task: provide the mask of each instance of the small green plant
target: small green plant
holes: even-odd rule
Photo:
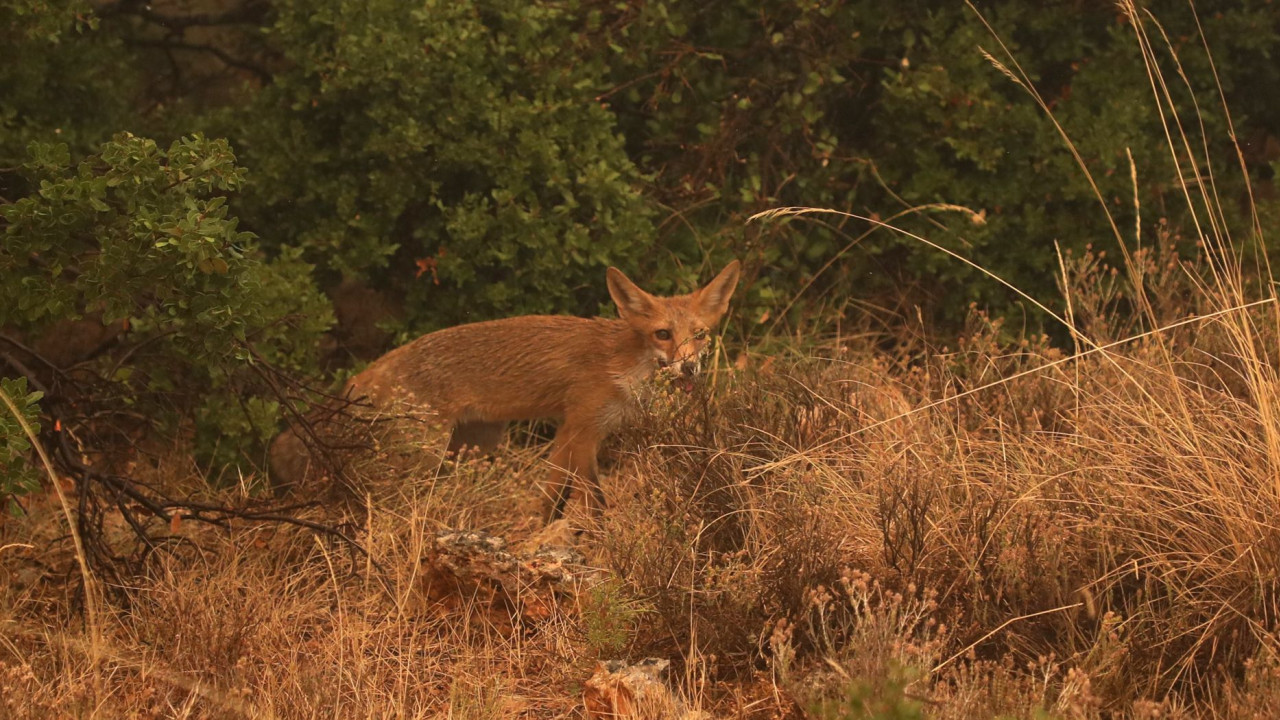
[[[582,605],[582,619],[588,644],[598,657],[616,656],[623,651],[629,642],[640,615],[646,611],[633,599],[628,597],[622,584],[611,579],[589,588]]]
[[[33,434],[39,431],[38,415],[39,409],[38,403],[43,394],[37,391],[28,393],[26,377],[13,378],[0,378],[0,393],[3,397],[3,404],[0,408],[0,501],[4,502],[10,512],[17,512],[15,497],[38,489],[38,474],[28,460],[31,447],[27,430]],[[15,416],[10,408],[11,403],[20,415]]]
[[[810,703],[807,709],[812,716],[821,720],[921,720],[925,717],[922,702],[911,697],[907,690],[908,686],[917,679],[920,673],[893,662],[882,676],[871,679],[847,677],[840,682],[835,696]]]
[[[457,676],[449,687],[449,710],[448,717],[458,720],[495,720],[504,717],[504,702],[508,695],[508,690],[499,676],[482,679],[471,677]]]

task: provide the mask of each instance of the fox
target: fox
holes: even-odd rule
[[[407,407],[425,410],[451,433],[447,452],[456,453],[468,448],[491,454],[502,440],[508,422],[546,419],[558,422],[550,453],[545,521],[559,520],[578,480],[584,484],[582,496],[595,514],[608,508],[598,479],[598,452],[603,441],[620,426],[645,384],[662,372],[678,390],[691,393],[708,351],[711,333],[726,312],[740,276],[740,263],[733,259],[706,285],[686,295],[656,296],[645,291],[614,266],[606,269],[606,287],[617,309],[618,318],[530,315],[460,325],[428,333],[379,357],[345,383],[344,396],[369,402],[376,410]],[[269,451],[269,471],[286,485],[303,479],[310,454],[293,427],[274,438]]]

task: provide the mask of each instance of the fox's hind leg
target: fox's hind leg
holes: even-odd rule
[[[464,448],[469,448],[478,455],[487,455],[493,452],[501,442],[504,437],[507,423],[503,421],[494,422],[478,421],[459,421],[453,428],[450,440],[446,452],[456,455]]]

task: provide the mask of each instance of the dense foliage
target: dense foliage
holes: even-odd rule
[[[166,409],[150,416],[171,432],[195,430],[205,452],[270,433],[280,406],[240,379],[253,354],[288,369],[309,369],[330,314],[317,290],[353,282],[374,289],[390,310],[373,319],[401,336],[460,322],[525,312],[594,313],[607,306],[602,269],[617,264],[660,291],[676,289],[733,254],[748,262],[734,333],[756,339],[776,322],[823,323],[871,304],[953,325],[973,300],[1002,312],[1018,307],[1006,288],[932,248],[859,219],[746,223],[751,214],[781,205],[822,206],[891,222],[953,250],[1052,304],[1062,253],[1143,241],[1157,222],[1170,238],[1197,236],[1185,223],[1182,182],[1211,183],[1240,242],[1250,242],[1242,177],[1216,91],[1221,83],[1251,177],[1267,190],[1276,160],[1280,79],[1270,60],[1280,43],[1280,17],[1262,0],[1200,9],[1164,1],[1149,4],[1168,40],[1151,40],[1169,79],[1168,104],[1204,111],[1175,169],[1132,23],[1111,3],[983,3],[981,15],[958,3],[772,2],[446,2],[227,0],[201,13],[125,0],[93,6],[74,0],[6,0],[0,4],[0,39],[18,60],[0,65],[0,209],[3,219],[1,331],[32,344],[76,319],[129,330],[111,351],[95,355],[139,402],[164,394]],[[66,368],[6,364],[0,374],[48,382]],[[1097,194],[1070,148],[1023,83],[1041,95],[1097,184]],[[1262,192],[1262,217],[1276,217],[1276,201]],[[165,355],[164,362],[129,350],[136,345]]]
[[[128,51],[118,36],[102,31],[87,2],[80,0],[7,0],[0,4],[0,47],[5,48],[6,61],[0,64],[0,203],[15,196],[22,186],[12,171],[26,160],[28,142],[64,142],[79,152],[88,152],[96,143],[129,126],[139,114],[132,102],[138,75],[125,69],[133,65]]]
[[[1180,221],[1182,198],[1133,27],[1113,3],[981,3],[981,9],[999,39],[962,3],[800,2],[742,2],[609,4],[610,20],[601,23],[602,54],[613,50],[610,99],[639,167],[655,175],[650,191],[677,218],[665,224],[665,242],[690,234],[708,246],[734,246],[764,269],[771,294],[786,300],[841,249],[859,241],[821,287],[840,297],[885,298],[901,293],[950,323],[960,319],[969,300],[1005,309],[1011,296],[981,274],[917,242],[884,230],[861,239],[869,224],[850,221],[838,229],[809,224],[788,232],[769,227],[748,231],[753,242],[738,246],[744,220],[757,211],[788,205],[826,207],[889,220],[958,252],[1043,299],[1053,300],[1058,263],[1054,248],[1115,247],[1108,211],[1131,243],[1135,218],[1128,150],[1135,161],[1146,232],[1159,217]],[[1202,10],[1204,40],[1210,47],[1256,180],[1272,175],[1259,141],[1280,127],[1274,98],[1280,89],[1273,56],[1280,47],[1280,18],[1268,2],[1248,2]],[[1204,116],[1204,148],[1193,147],[1201,173],[1213,171],[1218,191],[1235,212],[1242,180],[1195,17],[1185,3],[1153,2]],[[1101,190],[1105,211],[1053,124],[1024,89],[996,69],[981,50],[1011,67],[1006,45],[1075,144]],[[1179,77],[1174,61],[1158,38],[1153,41],[1170,78]],[[982,217],[925,209],[937,203],[962,204]],[[1184,112],[1193,104],[1187,87],[1172,87],[1172,98]]]
[[[631,267],[653,242],[650,212],[639,193],[639,176],[623,150],[610,113],[588,99],[591,89],[601,85],[604,61],[586,54],[574,14],[560,7],[513,0],[487,1],[430,0],[412,7],[393,0],[279,1],[268,35],[285,66],[249,105],[221,117],[254,173],[248,217],[273,246],[295,245],[320,266],[345,276],[367,277],[405,297],[412,325],[426,330],[485,315],[564,311],[595,313],[600,293],[581,293],[583,287],[602,287],[603,269],[612,263]]]
[[[314,342],[329,325],[329,309],[309,279],[310,269],[291,250],[268,262],[257,252],[255,240],[228,212],[226,194],[240,187],[244,175],[225,141],[194,135],[162,150],[155,142],[123,133],[78,162],[72,162],[65,144],[32,144],[32,154],[21,170],[36,192],[0,207],[5,226],[0,258],[0,327],[7,328],[2,355],[14,369],[36,368],[65,397],[59,420],[86,422],[85,433],[103,424],[112,434],[140,415],[144,425],[175,431],[186,428],[189,417],[207,456],[225,463],[239,460],[275,431],[279,405],[250,371],[255,363],[296,370],[314,367]],[[66,356],[71,365],[54,368],[50,356]],[[93,338],[88,346],[68,351],[86,336]],[[35,351],[11,335],[33,339]]]

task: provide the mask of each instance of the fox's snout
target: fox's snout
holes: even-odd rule
[[[690,358],[680,359],[673,361],[659,360],[661,371],[668,374],[673,384],[682,391],[688,393],[693,391],[696,378],[701,373],[701,364],[697,356]]]
[[[695,357],[694,359],[682,359],[671,361],[660,359],[658,363],[661,369],[671,374],[686,378],[692,378],[699,374],[701,370],[700,363]]]

